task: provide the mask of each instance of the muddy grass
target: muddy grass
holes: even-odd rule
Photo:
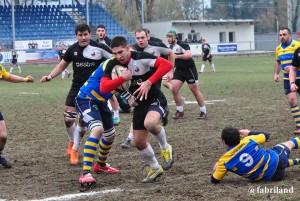
[[[120,144],[124,141],[128,133],[132,114],[121,114],[121,124],[116,127],[117,136],[109,157],[109,163],[114,167],[120,169],[121,173],[114,175],[101,174],[94,175],[98,185],[93,190],[97,194],[70,198],[70,200],[203,200],[299,200],[299,189],[300,171],[299,167],[288,168],[286,180],[278,182],[253,182],[229,173],[219,185],[213,185],[210,181],[213,166],[224,151],[220,139],[220,131],[227,125],[256,130],[265,130],[272,133],[270,140],[262,146],[269,149],[275,144],[291,139],[294,126],[287,102],[280,85],[274,84],[272,79],[273,65],[267,63],[272,57],[263,57],[261,63],[245,61],[230,59],[224,59],[216,61],[217,71],[214,75],[208,72],[200,76],[200,85],[205,95],[206,100],[225,100],[214,104],[207,104],[208,120],[199,120],[195,118],[198,114],[198,107],[194,104],[187,104],[185,110],[185,118],[180,120],[170,120],[166,128],[169,143],[173,146],[175,162],[172,168],[166,172],[152,184],[142,184],[141,180],[145,177],[147,168],[135,148],[124,150],[120,148]],[[1,82],[0,87],[5,91],[1,101],[1,109],[7,124],[9,135],[4,155],[12,161],[13,169],[6,169],[0,168],[0,199],[13,200],[22,200],[45,199],[51,197],[56,201],[59,196],[80,194],[78,181],[81,170],[81,163],[77,166],[70,166],[68,158],[65,153],[67,138],[62,120],[62,110],[66,93],[70,85],[70,80],[62,81],[58,79],[47,85],[36,83],[32,85],[14,85]],[[293,193],[287,194],[265,193],[251,193],[251,189],[266,188],[293,188]],[[155,150],[158,160],[162,160],[157,142],[153,138],[149,137],[150,142]],[[38,70],[32,73],[32,69],[25,67],[24,74],[33,74],[39,79],[43,73]],[[190,92],[185,92],[188,101],[194,101]],[[291,157],[298,157],[300,152],[295,149]],[[226,66],[226,62],[231,63],[236,62],[236,67],[230,65]],[[171,116],[175,111],[175,107],[171,105]],[[245,67],[237,66],[242,62],[246,62]],[[20,92],[28,92],[33,94],[29,95]],[[165,91],[170,100],[170,93]]]

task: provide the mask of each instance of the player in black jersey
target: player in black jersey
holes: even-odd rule
[[[167,59],[174,65],[175,59],[175,55],[172,50],[171,50],[165,45],[161,42],[154,42],[150,40],[150,37],[148,33],[149,30],[148,30],[141,28],[135,31],[135,36],[136,42],[132,47],[134,50],[139,51],[147,52],[156,56],[160,56]],[[163,76],[163,80],[162,82],[165,87],[171,90],[171,82],[170,82],[173,77],[173,68],[172,70],[167,73],[167,74]],[[133,144],[134,139],[133,138],[132,129],[130,129],[130,133],[128,135],[127,139],[121,145],[122,148],[130,148]],[[168,122],[168,108],[166,114],[162,119],[163,126],[166,126]],[[161,83],[158,80],[159,89]]]
[[[109,48],[110,46],[111,40],[106,34],[106,30],[104,25],[103,24],[99,24],[97,27],[96,31],[97,37],[98,37],[96,41],[100,43],[106,44]]]
[[[17,52],[13,49],[11,49],[11,57],[12,55],[11,67],[9,73],[12,73],[14,67],[17,66],[19,70],[19,75],[22,71],[22,70],[20,66],[17,61],[18,56]]]
[[[60,62],[63,58],[66,52],[66,49],[64,43],[63,45],[62,43],[61,48],[58,52],[58,59]],[[68,79],[71,75],[71,74],[66,68],[61,74],[62,78],[61,76],[61,79],[64,79],[66,72],[67,74]]]
[[[49,75],[41,77],[40,83],[48,82],[62,73],[68,66],[72,61],[73,69],[73,76],[72,85],[68,95],[66,99],[64,111],[64,120],[69,138],[69,142],[67,150],[67,154],[70,158],[70,163],[73,165],[77,165],[79,161],[78,158],[78,147],[80,140],[79,133],[83,133],[86,131],[78,125],[76,126],[75,122],[77,117],[77,114],[74,103],[76,95],[78,94],[80,88],[86,81],[89,77],[98,67],[104,60],[111,57],[112,53],[110,49],[107,45],[101,44],[95,41],[91,40],[91,30],[88,25],[83,23],[76,26],[75,32],[78,42],[70,46],[67,50],[63,58],[60,62],[52,71]]]
[[[207,117],[206,109],[203,96],[199,89],[198,84],[198,76],[197,71],[194,60],[193,60],[191,51],[189,45],[177,39],[177,33],[173,30],[171,30],[166,34],[168,42],[170,45],[170,49],[172,49],[176,56],[175,61],[175,69],[173,78],[172,83],[172,91],[173,97],[175,101],[177,110],[175,114],[172,118],[175,119],[183,118],[184,114],[183,107],[183,102],[182,97],[179,92],[179,91],[182,86],[184,82],[187,82],[190,89],[196,99],[198,104],[200,108],[200,116],[197,118],[204,119]]]
[[[172,63],[164,59],[145,52],[130,51],[130,46],[124,37],[120,36],[113,38],[111,48],[115,56],[107,63],[104,74],[101,80],[100,87],[101,93],[106,93],[114,90],[125,81],[131,80],[130,89],[122,94],[127,99],[131,106],[135,107],[133,113],[133,130],[135,147],[139,150],[140,155],[145,159],[147,163],[151,168],[146,178],[141,182],[146,183],[153,182],[156,178],[162,174],[164,170],[170,169],[174,161],[173,156],[172,146],[167,143],[166,134],[164,129],[160,124],[160,120],[166,111],[167,105],[167,101],[164,95],[155,83],[173,67]],[[162,167],[158,162],[151,146],[147,141],[149,131],[158,140],[163,158]],[[127,69],[123,71],[120,77],[112,80],[111,74],[113,69],[117,65],[125,66]],[[158,68],[155,72],[151,71],[150,68]]]
[[[211,66],[213,74],[214,72],[215,74],[215,66],[212,60],[213,56],[212,57],[211,49],[210,45],[206,42],[206,39],[202,38],[202,60],[201,71],[200,69],[199,73],[203,73],[204,71],[205,65],[207,60],[208,60]]]

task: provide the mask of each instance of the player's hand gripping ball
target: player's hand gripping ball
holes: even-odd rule
[[[117,65],[113,68],[112,73],[112,79],[115,79],[122,76],[122,72],[127,68],[119,65]],[[123,91],[123,92],[128,90],[130,88],[131,84],[131,80],[129,80],[124,82],[117,88],[122,91]]]

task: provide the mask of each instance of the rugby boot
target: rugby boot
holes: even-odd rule
[[[98,173],[97,174],[101,173],[105,173],[112,174],[119,173],[120,171],[118,169],[111,167],[107,162],[106,165],[102,167],[103,166],[101,166],[97,163],[95,163],[93,167],[94,172]]]
[[[5,168],[12,168],[12,164],[5,158],[1,156],[0,157],[0,164]]]
[[[158,170],[155,170],[151,168],[148,172],[147,177],[141,181],[143,182],[141,183],[151,183],[155,181],[156,179],[157,178],[163,174],[163,168],[160,166]]]
[[[67,155],[70,159],[71,155],[71,151],[74,144],[74,142],[73,141],[69,141],[69,143],[67,147]]]
[[[70,164],[73,165],[77,165],[79,162],[79,155],[78,150],[72,149],[70,155]]]
[[[171,168],[173,163],[174,163],[173,152],[172,147],[169,143],[167,149],[163,149],[161,152],[163,159],[162,166],[163,170],[167,170]]]

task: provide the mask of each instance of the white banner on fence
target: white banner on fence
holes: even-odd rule
[[[53,49],[52,40],[36,40],[34,41],[29,40],[25,41],[15,41],[15,49],[18,50],[28,50],[35,49]]]
[[[237,43],[222,43],[218,44],[210,44],[212,54],[214,55],[223,54],[232,54],[237,53]],[[193,57],[194,56],[201,56],[202,51],[202,47],[201,44],[189,44],[189,45],[191,49]]]

